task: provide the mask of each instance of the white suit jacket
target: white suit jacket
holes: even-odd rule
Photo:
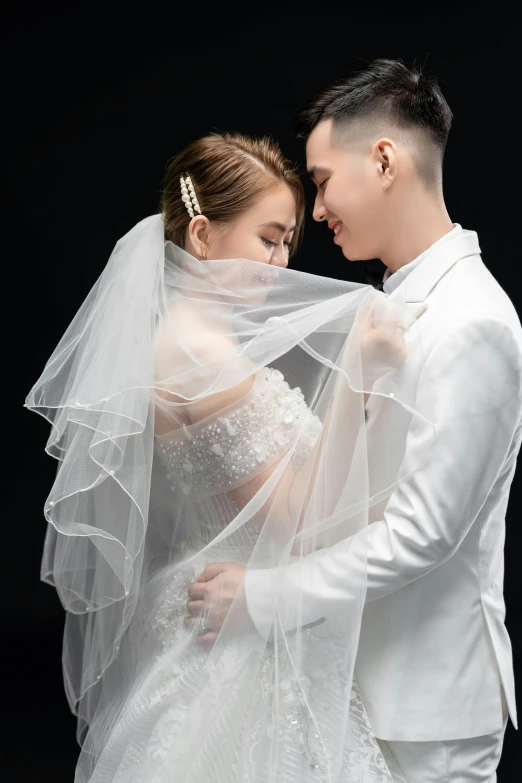
[[[411,329],[420,329],[425,348],[417,391],[417,406],[436,422],[445,422],[431,451],[413,426],[406,439],[405,463],[422,464],[381,506],[373,507],[369,527],[357,534],[367,537],[368,585],[355,673],[376,737],[389,740],[420,741],[458,739],[489,734],[503,728],[503,694],[513,723],[517,727],[511,644],[504,624],[503,569],[506,506],[522,438],[522,329],[513,305],[481,260],[477,235],[458,226],[444,242],[435,243],[389,296],[422,313]],[[310,554],[301,564],[285,566],[281,588],[291,603],[293,589],[303,605],[303,624],[340,612],[352,600],[343,577],[350,568],[350,551],[342,542]],[[247,571],[245,582],[248,611],[259,632],[266,637],[271,630],[274,586],[270,568]],[[367,404],[368,450],[385,448],[390,401],[374,395]]]

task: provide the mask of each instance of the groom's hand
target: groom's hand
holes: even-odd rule
[[[247,630],[253,630],[254,626],[248,614],[244,584],[245,567],[235,562],[210,563],[190,586],[188,590],[189,599],[186,604],[190,615],[184,618],[184,624],[188,629],[196,623],[210,630],[197,636],[197,642],[204,646],[213,644],[222,630],[226,618],[227,620],[223,633],[229,638],[236,636]]]

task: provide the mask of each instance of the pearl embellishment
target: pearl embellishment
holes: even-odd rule
[[[201,210],[196,196],[194,187],[189,176],[184,179],[182,175],[180,178],[181,198],[186,207],[190,217],[194,217],[194,211],[201,215]]]
[[[256,378],[255,385],[249,395],[241,400],[243,404],[224,418],[219,416],[205,420],[204,424],[184,425],[173,433],[157,437],[160,454],[166,468],[168,478],[174,491],[179,490],[185,495],[205,497],[225,492],[246,482],[264,470],[287,450],[295,445],[292,464],[297,471],[317,441],[322,429],[321,421],[308,410],[302,391],[298,388],[291,390],[280,371],[266,367]]]

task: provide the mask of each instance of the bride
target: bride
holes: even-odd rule
[[[41,578],[55,586],[66,611],[63,663],[66,694],[78,721],[79,756],[76,783],[229,783],[391,782],[404,779],[391,758],[385,758],[371,730],[353,674],[365,591],[365,551],[361,536],[353,537],[357,568],[345,577],[353,594],[352,606],[309,626],[301,623],[302,606],[277,601],[271,635],[261,639],[239,598],[213,645],[202,612],[187,620],[188,587],[209,562],[237,561],[248,568],[278,568],[362,530],[403,477],[399,467],[407,424],[416,414],[411,400],[399,399],[397,378],[406,371],[413,342],[407,342],[408,317],[375,289],[288,269],[303,230],[304,198],[299,177],[273,141],[216,133],[196,141],[172,160],[166,174],[160,214],[143,220],[118,242],[108,263],[27,397],[26,406],[45,416],[53,425],[46,451],[59,460],[56,478],[44,510],[48,523]],[[394,413],[396,468],[393,482],[379,482],[379,460],[391,460],[390,454],[370,454],[365,440],[365,405],[369,392],[380,395]]]

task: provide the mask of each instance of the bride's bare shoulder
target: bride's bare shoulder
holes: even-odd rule
[[[185,396],[177,396],[173,388],[182,395],[193,396],[193,390],[179,388],[179,377],[190,377],[190,370],[198,368],[198,376],[201,381],[201,369],[207,365],[214,378],[219,366],[225,366],[238,357],[238,341],[234,335],[225,331],[223,325],[193,307],[178,303],[175,310],[168,313],[159,326],[156,338],[155,363],[155,377],[158,382],[164,381],[164,388],[157,389],[157,394],[164,399],[174,402],[185,402],[185,408],[193,422],[201,420],[245,395],[252,388],[253,377],[248,377],[232,388],[211,395],[187,405]]]
[[[232,334],[227,334],[222,323],[205,315],[201,308],[196,308],[179,301],[166,315],[160,322],[156,336],[156,358],[160,365],[166,369],[165,365],[176,368],[177,372],[199,365],[202,361],[207,362],[213,360],[222,355],[226,359],[237,352],[237,341]]]

